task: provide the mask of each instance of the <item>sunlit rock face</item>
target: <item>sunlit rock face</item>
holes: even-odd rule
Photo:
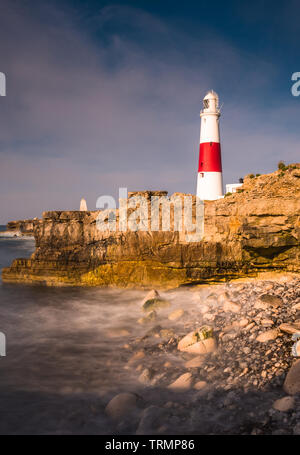
[[[223,199],[204,202],[204,236],[200,242],[187,242],[186,232],[174,230],[174,213],[171,209],[171,229],[167,231],[122,231],[118,229],[119,211],[116,211],[117,230],[98,230],[96,220],[101,211],[60,211],[44,212],[42,220],[36,222],[33,229],[36,242],[36,251],[30,259],[16,259],[10,267],[3,270],[2,276],[4,281],[38,282],[48,284],[92,285],[132,287],[136,286],[169,288],[184,284],[213,282],[246,276],[268,271],[300,272],[300,164],[289,167],[286,171],[279,170],[271,174],[255,177],[246,177],[238,193],[227,196]],[[149,209],[151,196],[165,196],[166,192],[130,192],[128,201],[135,196],[145,196]],[[150,211],[142,223],[150,227]],[[182,198],[186,196],[176,192],[175,196]],[[193,195],[193,217],[196,199]],[[128,216],[133,212],[134,208],[128,208]]]

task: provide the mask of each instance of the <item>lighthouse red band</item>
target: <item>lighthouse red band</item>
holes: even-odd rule
[[[197,189],[197,196],[203,200],[215,200],[223,197],[222,167],[221,156],[221,152],[219,126],[220,111],[218,105],[218,95],[211,89],[204,98],[203,103],[203,109],[200,113],[201,121],[200,137],[199,158]]]
[[[198,172],[222,172],[221,155],[221,150],[220,143],[214,142],[207,142],[203,143],[200,143],[199,150],[199,163]]]

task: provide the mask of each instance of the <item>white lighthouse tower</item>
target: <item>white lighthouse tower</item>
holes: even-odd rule
[[[200,139],[198,176],[197,185],[197,196],[202,200],[216,200],[223,196],[222,168],[221,159],[220,137],[219,130],[219,124],[220,112],[218,95],[212,90],[206,94],[203,100],[203,109],[200,113],[201,120]]]

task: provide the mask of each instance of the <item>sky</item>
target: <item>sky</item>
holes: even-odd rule
[[[300,97],[291,96],[292,74],[300,71],[300,3],[295,0],[280,2],[269,1],[139,0],[134,1],[54,0],[34,2],[27,0],[1,0],[0,29],[0,71],[6,75],[6,96],[0,99],[0,225],[10,220],[40,217],[45,210],[78,210],[81,197],[86,198],[89,209],[94,210],[98,196],[109,195],[117,197],[119,187],[125,187],[129,190],[162,190],[195,193],[198,164],[200,119],[199,114],[204,96],[209,89],[214,89],[219,95],[222,108],[220,125],[224,183],[232,183],[249,173],[268,173],[276,170],[279,159],[289,163],[300,161]]]

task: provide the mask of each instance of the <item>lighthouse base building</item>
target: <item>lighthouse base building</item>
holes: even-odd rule
[[[204,98],[203,103],[203,109],[200,113],[201,121],[200,137],[199,158],[197,189],[197,196],[202,200],[215,200],[223,197],[222,165],[221,160],[221,153],[219,127],[219,123],[220,113],[218,95],[211,89]]]

